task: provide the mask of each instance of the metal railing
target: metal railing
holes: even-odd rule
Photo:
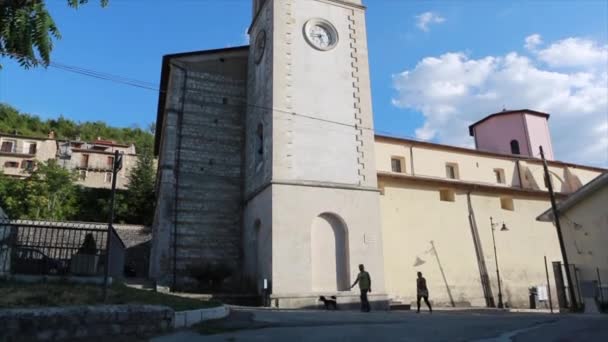
[[[108,226],[103,224],[70,222],[41,221],[27,220],[0,220],[0,275],[15,274],[50,275],[98,275],[104,266],[106,241],[108,234]]]

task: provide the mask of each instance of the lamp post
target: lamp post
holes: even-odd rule
[[[502,308],[504,307],[502,297],[501,281],[498,263],[497,256],[497,252],[495,240],[495,236],[494,231],[496,226],[501,225],[498,223],[494,223],[492,217],[490,217],[492,235],[493,243],[495,258],[496,268],[498,287],[498,308]],[[503,222],[501,229],[501,231],[508,231],[508,229],[504,223]]]

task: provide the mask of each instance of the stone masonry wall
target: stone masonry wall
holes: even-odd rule
[[[234,270],[235,275],[240,268],[241,246],[241,221],[243,190],[243,169],[244,119],[246,95],[246,84],[244,80],[235,80],[220,74],[194,71],[187,71],[186,76],[186,89],[180,132],[177,173],[176,181],[177,185],[177,269],[180,286],[189,286],[192,269],[209,264],[225,264]]]
[[[122,305],[118,306],[90,306],[58,308],[20,309],[0,310],[0,341],[61,340],[98,340],[102,338],[117,337],[121,338],[150,336],[169,331],[173,326],[174,312],[170,308],[155,306],[131,305]]]

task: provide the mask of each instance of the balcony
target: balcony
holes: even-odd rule
[[[83,170],[96,171],[112,171],[112,165],[107,163],[106,161],[93,162],[89,161],[88,163],[78,162],[70,162],[66,163],[65,167],[71,169]]]

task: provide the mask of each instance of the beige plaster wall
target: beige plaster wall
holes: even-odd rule
[[[604,187],[583,200],[573,207],[560,214],[560,218],[565,245],[570,263],[576,265],[580,270],[580,281],[593,281],[597,279],[597,268],[599,268],[602,281],[604,284],[608,279],[608,187]]]
[[[384,194],[380,199],[383,225],[385,272],[387,291],[390,296],[408,303],[416,299],[415,279],[417,270],[423,272],[428,282],[432,300],[439,305],[449,305],[449,297],[434,254],[429,252],[433,240],[454,300],[459,305],[485,306],[479,271],[468,216],[466,192],[457,191],[454,202],[440,202],[438,187],[418,185],[414,182],[386,180]],[[547,284],[543,257],[547,255],[553,296],[556,297],[550,262],[561,260],[555,229],[551,224],[536,222],[535,217],[549,205],[549,200],[521,197],[514,198],[515,211],[501,210],[499,194],[472,193],[471,198],[486,265],[496,301],[498,295],[494,254],[490,226],[490,215],[499,224],[505,223],[509,230],[505,232],[496,230],[496,244],[503,288],[503,299],[513,307],[528,307],[528,287]],[[418,267],[413,266],[418,256],[426,262]]]
[[[391,172],[391,157],[402,158],[406,174],[414,176],[447,179],[445,164],[450,163],[456,164],[458,169],[458,180],[495,186],[518,187],[523,186],[524,189],[546,191],[543,175],[542,161],[526,161],[520,160],[518,166],[517,159],[479,154],[475,154],[474,150],[467,152],[462,152],[446,149],[439,146],[435,147],[411,144],[406,141],[402,143],[377,139],[375,143],[377,169],[381,172]],[[552,163],[549,168],[555,191],[569,193],[577,189],[569,185],[567,171],[582,184],[586,184],[601,173],[597,170],[563,165],[557,165]],[[504,170],[505,184],[498,183],[494,172],[495,168]]]
[[[382,247],[383,242],[381,230],[377,229],[380,225],[378,192],[331,188],[274,184],[272,188],[273,205],[272,218],[272,249],[273,253],[272,270],[274,285],[273,292],[274,296],[301,293],[313,293],[320,290],[326,295],[337,290],[326,288],[327,283],[322,280],[313,289],[313,276],[316,272],[312,268],[312,253],[322,253],[319,248],[322,242],[312,240],[313,226],[320,215],[331,215],[339,219],[344,225],[347,237],[348,253],[348,281],[353,281],[358,273],[358,265],[364,263],[372,278],[372,288],[375,293],[384,293],[384,273]],[[335,268],[332,266],[327,266],[327,271]]]

